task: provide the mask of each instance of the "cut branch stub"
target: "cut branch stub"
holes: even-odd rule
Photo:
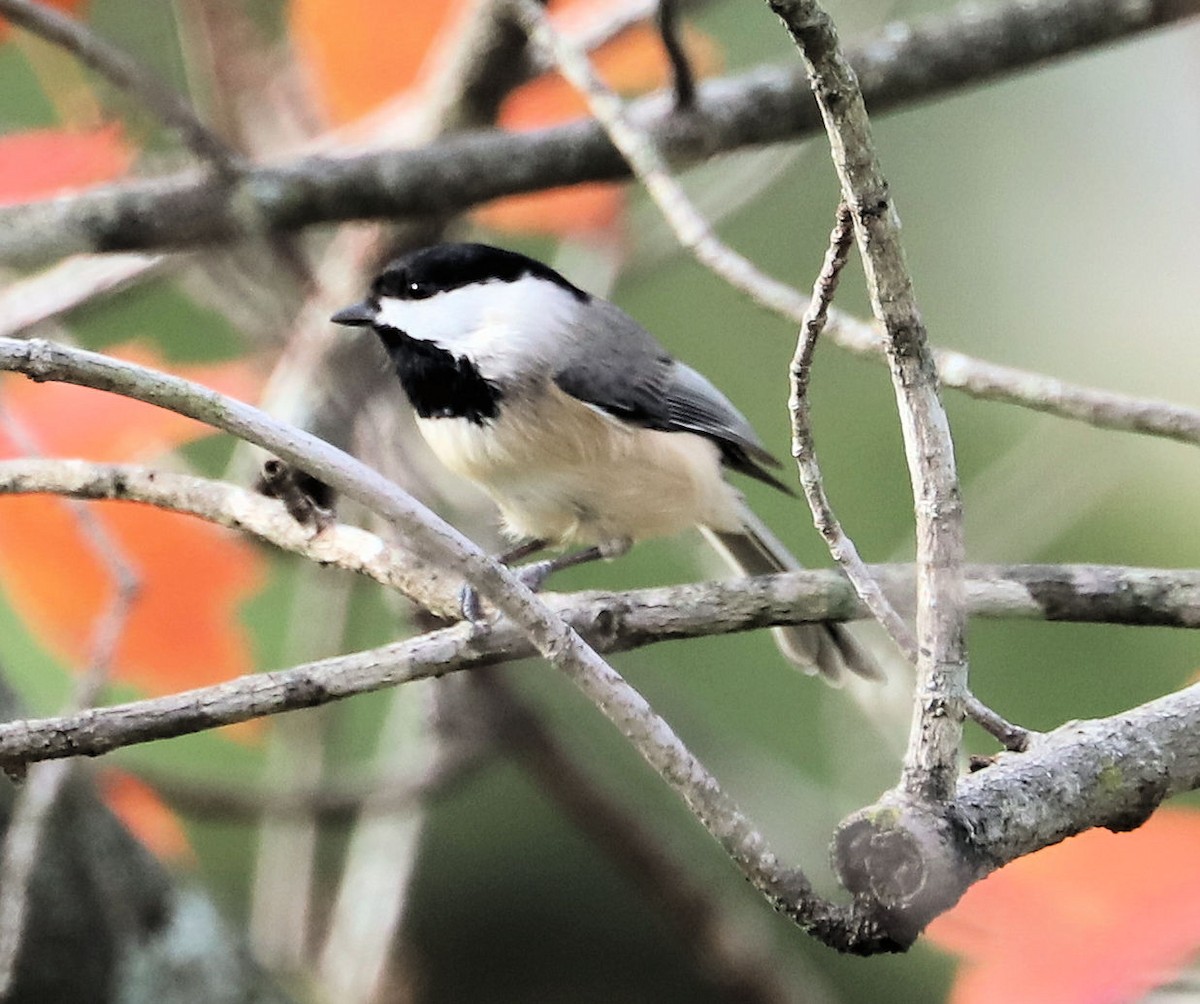
[[[984,869],[974,863],[975,855],[946,817],[894,794],[848,817],[837,830],[831,851],[834,870],[843,885],[896,943],[908,947],[934,917],[953,905]]]

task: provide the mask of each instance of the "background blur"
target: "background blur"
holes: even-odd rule
[[[1162,31],[874,120],[875,136],[901,218],[920,303],[934,344],[1091,385],[1200,406],[1196,299],[1200,218],[1200,25]],[[472,773],[429,806],[421,824],[401,949],[403,981],[388,992],[431,1001],[706,1001],[723,999],[699,976],[669,926],[598,850],[568,825],[521,771],[500,760]],[[832,884],[826,863],[828,837],[839,819],[892,785],[907,729],[906,677],[867,695],[833,690],[788,670],[765,633],[658,646],[614,660],[762,827],[777,850]],[[1104,431],[946,392],[964,485],[971,561],[1078,562],[1198,567],[1200,466],[1187,446]],[[647,199],[633,191],[627,214],[598,247],[585,239],[519,236],[478,227],[465,232],[551,260],[581,286],[606,290],[675,353],[710,376],[743,410],[778,457],[788,457],[786,368],[795,344],[792,327],[754,308],[677,250]],[[922,944],[900,958],[842,959],[770,913],[677,802],[584,700],[542,664],[510,671],[521,692],[545,713],[560,738],[738,918],[747,937],[767,949],[807,1001],[942,1000],[952,983],[953,960]],[[1012,720],[1037,729],[1119,711],[1182,685],[1200,663],[1196,639],[1179,631],[996,621],[971,625],[972,682],[978,696]],[[816,438],[833,504],[868,561],[909,560],[913,510],[886,369],[823,346],[813,380]],[[774,275],[807,288],[823,255],[836,201],[836,184],[823,140],[725,158],[687,176],[727,241]],[[251,347],[201,284],[168,278],[148,282],[71,315],[65,325],[81,344],[100,348],[137,336],[178,362],[230,358]],[[261,669],[307,658],[291,630],[314,595],[347,588],[349,608],[341,651],[377,644],[411,628],[366,582],[346,585],[270,553],[268,583],[240,611]],[[185,816],[194,857],[183,864],[236,924],[251,917],[261,824]],[[271,745],[264,731],[251,736],[206,735],[122,751],[108,759],[133,770],[248,783],[261,781]],[[178,43],[177,6],[128,0],[91,0],[88,23],[184,89],[190,84]],[[553,588],[627,588],[720,574],[696,537],[641,546],[623,560],[562,575]],[[766,5],[715,0],[691,18],[718,45],[727,72],[798,57]],[[0,603],[0,658],[35,712],[53,712],[69,689],[66,668],[10,608]],[[326,775],[372,769],[377,732],[395,698],[385,693],[351,700],[318,713]],[[43,95],[30,46],[0,47],[0,127],[8,131],[55,124],[61,112]],[[745,483],[754,506],[807,564],[830,564],[803,503]],[[944,5],[899,2],[888,5],[829,4],[843,39]],[[351,828],[323,827],[316,856],[316,913],[329,910]],[[283,41],[288,15],[284,2],[245,4],[265,34]],[[187,448],[189,461],[214,476],[223,472],[231,447],[213,440]],[[866,316],[860,271],[852,265],[837,304]],[[146,172],[175,164],[164,140],[147,137]],[[730,206],[731,191],[757,190],[747,204]],[[991,742],[971,731],[970,748],[990,753]],[[470,529],[484,540],[486,517]]]

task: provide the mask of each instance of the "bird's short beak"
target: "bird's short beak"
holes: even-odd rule
[[[376,315],[376,308],[368,301],[363,301],[345,308],[334,314],[330,319],[333,323],[350,326],[364,326],[372,324]]]

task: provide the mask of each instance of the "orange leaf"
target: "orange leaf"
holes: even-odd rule
[[[604,229],[613,225],[620,219],[625,202],[622,186],[616,183],[589,183],[504,198],[480,207],[472,214],[475,220],[484,226],[512,233],[535,234],[580,234]]]
[[[252,665],[246,633],[237,622],[237,607],[262,582],[261,560],[253,549],[231,533],[201,520],[131,503],[97,502],[88,504],[93,516],[137,574],[141,585],[124,624],[114,658],[114,675],[155,695],[211,684],[251,671]],[[0,499],[0,581],[16,611],[48,645],[77,666],[86,661],[96,624],[113,597],[112,574],[74,513],[60,500],[42,495]]]
[[[182,823],[172,810],[163,802],[154,789],[138,778],[124,771],[108,768],[97,773],[97,784],[103,801],[132,833],[159,858],[180,863],[190,863],[194,858],[194,853]]]
[[[49,456],[82,457],[99,461],[134,461],[164,452],[213,432],[210,427],[175,413],[122,396],[63,383],[37,383],[12,374],[0,380],[5,407],[35,435],[38,453]],[[249,368],[240,363],[174,367],[179,374],[231,396],[247,400],[255,394],[260,381]],[[129,343],[108,349],[109,355],[157,369],[168,368],[156,350],[147,344]],[[0,458],[22,455],[24,451],[10,441],[0,426]]]
[[[126,142],[120,124],[111,124],[100,128],[86,131],[51,129],[37,130],[0,136],[0,205],[14,204],[110,180],[127,172],[133,158],[133,152]]]
[[[926,932],[933,943],[960,956],[963,962],[950,999],[953,1004],[1120,1004],[1141,999],[1149,990],[1167,981],[1194,957],[1200,945],[1200,859],[1195,852],[1200,843],[1200,811],[1160,810],[1140,829],[1119,835],[1098,828],[1013,862],[970,889],[955,908],[933,922]]]
[[[636,94],[663,87],[670,79],[669,64],[657,32],[646,24],[638,24],[610,40],[593,55],[592,60],[596,71],[609,87],[621,93]],[[505,101],[501,109],[499,125],[517,131],[539,128],[580,117],[587,113],[587,102],[558,72],[543,75],[515,90]],[[720,67],[720,51],[713,41],[697,30],[685,26],[683,41],[694,71],[698,77],[712,72]]]
[[[43,5],[56,8],[66,13],[73,13],[83,5],[84,0],[40,0]],[[0,43],[6,40],[11,33],[12,27],[7,20],[0,18]]]
[[[289,8],[291,39],[324,100],[333,123],[349,122],[371,111],[395,95],[415,85],[442,39],[453,37],[472,4],[459,0],[413,3],[390,0],[293,0]]]
[[[263,579],[262,562],[256,551],[234,534],[200,520],[128,502],[87,503],[91,513],[139,576],[141,587],[122,631],[114,662],[115,675],[157,694],[219,681],[252,669],[248,641],[236,618],[237,606]],[[63,500],[46,496],[0,498],[0,582],[13,606],[47,644],[75,665],[85,662],[96,623],[114,595],[111,572],[77,516]],[[15,378],[4,383],[6,408],[14,421],[34,439],[38,453],[112,461],[138,459],[207,433],[206,427],[166,411],[94,390],[61,384],[35,384]],[[186,374],[227,389],[251,387],[248,371],[239,364],[189,368]],[[19,454],[14,444],[0,436],[0,456]]]

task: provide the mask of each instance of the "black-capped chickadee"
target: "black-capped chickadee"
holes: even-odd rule
[[[800,568],[722,475],[725,467],[788,491],[765,467],[779,467],[742,414],[702,374],[672,358],[651,335],[614,304],[584,292],[548,266],[519,253],[480,244],[458,242],[421,249],[391,262],[373,282],[368,298],[333,315],[334,323],[372,327],[387,349],[427,444],[448,468],[481,486],[498,505],[506,533],[522,544],[505,557],[511,561],[547,546],[582,545],[587,549],[538,566],[534,584],[550,569],[623,552],[635,541],[674,534],[696,525],[737,570],[752,575]],[[781,649],[800,668],[837,680],[844,666],[868,678],[880,675],[873,661],[840,625],[806,625],[773,629]]]

